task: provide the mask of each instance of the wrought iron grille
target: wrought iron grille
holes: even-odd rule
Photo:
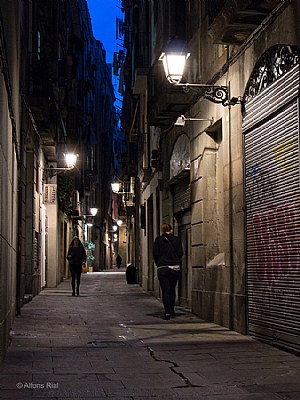
[[[287,72],[299,62],[299,49],[294,46],[281,45],[279,46],[274,46],[265,53],[257,63],[247,84],[244,96],[244,101],[248,101],[269,86]]]

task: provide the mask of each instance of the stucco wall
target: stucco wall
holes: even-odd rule
[[[11,43],[11,47],[3,48],[5,51],[5,61],[8,68],[1,68],[0,81],[0,185],[1,189],[0,194],[0,252],[1,256],[0,269],[0,292],[1,296],[0,305],[0,363],[3,358],[9,341],[9,332],[14,318],[16,307],[16,296],[17,284],[16,280],[17,258],[17,231],[18,205],[17,201],[18,187],[18,179],[17,152],[21,151],[18,146],[19,142],[19,66],[18,59],[19,61],[18,16],[15,12],[14,4],[10,3],[1,8],[3,20],[10,23],[3,26],[3,34],[5,35],[6,43]],[[10,89],[8,89],[8,78],[10,78]],[[14,127],[11,123],[13,118]],[[10,100],[10,111],[8,105]],[[4,63],[3,58],[0,63]]]

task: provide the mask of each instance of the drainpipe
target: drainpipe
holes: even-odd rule
[[[231,133],[232,135],[231,126],[231,107],[229,104],[228,111],[228,119],[229,117],[228,126],[228,147],[229,169],[229,229],[229,271],[230,275],[229,288],[229,329],[234,331],[234,293],[235,289],[234,280],[234,256],[233,233],[233,198],[232,189],[233,191],[232,184],[233,180],[232,175],[232,154]],[[228,87],[229,99],[230,97],[230,84],[229,82]]]

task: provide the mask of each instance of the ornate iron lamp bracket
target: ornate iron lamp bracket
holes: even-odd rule
[[[182,87],[184,92],[188,92],[191,90],[197,92],[201,96],[202,96],[208,100],[218,104],[223,104],[221,105],[226,106],[230,105],[229,97],[229,93],[228,86],[220,86],[201,84],[179,83],[175,83],[174,86],[180,86]]]

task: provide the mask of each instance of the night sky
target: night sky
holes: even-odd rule
[[[120,9],[121,0],[87,0],[87,2],[92,22],[94,37],[102,42],[107,54],[106,57],[107,63],[112,63],[113,59],[113,53],[121,48],[117,45],[116,34],[116,17],[122,18],[122,13]]]

